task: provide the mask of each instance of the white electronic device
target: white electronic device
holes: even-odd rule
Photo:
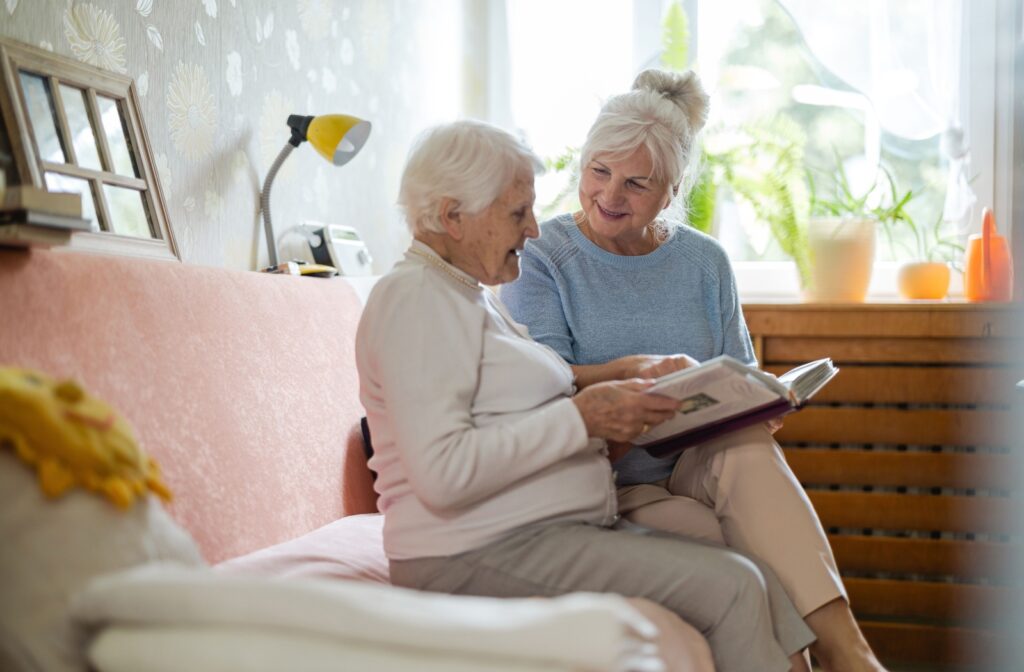
[[[331,224],[317,225],[310,222],[306,224],[309,232],[309,241],[315,263],[336,267],[343,276],[359,276],[372,275],[372,258],[366,246],[355,229],[347,226]]]

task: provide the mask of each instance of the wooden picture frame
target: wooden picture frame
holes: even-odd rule
[[[93,217],[93,230],[73,233],[70,247],[94,251],[166,259],[181,259],[170,223],[133,78],[106,71],[14,40],[0,39],[0,113],[17,183],[48,189],[75,183],[83,196],[83,211]],[[48,153],[41,150],[40,139],[47,140]],[[73,136],[71,122],[80,124]]]

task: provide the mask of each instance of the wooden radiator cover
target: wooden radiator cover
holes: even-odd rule
[[[1005,607],[1024,597],[1013,575],[1020,539],[1011,494],[1018,455],[1009,431],[1014,404],[1022,408],[1014,383],[1024,378],[1024,338],[1014,327],[1014,312],[1005,304],[922,304],[751,304],[743,307],[760,363],[776,375],[814,358],[831,357],[842,371],[805,409],[788,417],[777,436],[793,469],[805,487],[827,531],[849,592],[852,607],[873,647],[884,662],[954,669],[999,666],[997,639],[1009,633]]]

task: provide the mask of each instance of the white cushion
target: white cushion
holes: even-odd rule
[[[389,565],[383,549],[382,533],[383,515],[378,513],[346,516],[298,538],[259,550],[218,564],[214,569],[232,573],[314,578],[351,579],[388,584],[389,580]]]
[[[382,585],[348,581],[237,576],[208,570],[150,565],[98,578],[74,598],[71,610],[76,620],[91,626],[129,626],[138,629],[226,627],[248,629],[254,639],[268,632],[299,632],[385,650],[397,648],[431,654],[443,652],[460,656],[525,662],[595,670],[661,670],[653,640],[658,630],[619,596],[578,593],[552,599],[500,599],[433,594]]]
[[[170,627],[144,628],[115,626],[104,630],[89,651],[89,661],[98,672],[183,672],[279,672],[291,670],[306,672],[337,672],[341,670],[369,670],[375,672],[506,672],[566,671],[571,668],[551,662],[511,660],[452,652],[372,645],[309,633],[238,626]]]
[[[176,561],[191,565],[203,564],[198,551],[190,536],[172,521],[156,499],[148,497],[123,511],[98,495],[76,488],[55,501],[43,497],[34,471],[5,448],[0,448],[0,540],[0,587],[0,669],[62,672],[85,669],[84,648],[80,633],[74,631],[66,610],[71,595],[97,575],[155,560]]]

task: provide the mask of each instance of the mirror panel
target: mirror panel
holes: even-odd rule
[[[87,110],[85,91],[65,84],[60,84],[61,98],[65,108],[65,114],[78,165],[99,171],[103,170],[97,147],[96,137]]]
[[[52,95],[47,79],[24,71],[19,71],[20,79],[30,122],[41,160],[66,164],[67,160],[58,132]]]
[[[131,189],[104,184],[103,188],[111,221],[110,231],[122,235],[145,238],[154,238],[143,199],[143,192]]]
[[[97,101],[113,164],[112,169],[117,174],[136,177],[140,176],[131,153],[131,145],[127,131],[127,127],[118,104],[116,100],[103,96],[97,96]]]

